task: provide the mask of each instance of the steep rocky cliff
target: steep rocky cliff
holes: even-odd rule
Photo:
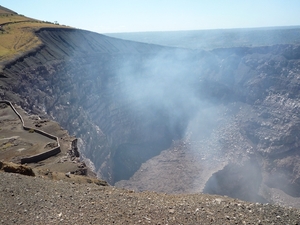
[[[141,169],[128,181],[118,182],[116,185],[140,190],[151,189],[157,191],[164,191],[181,193],[185,191],[194,192],[203,191],[207,193],[227,195],[253,201],[274,201],[284,203],[288,205],[295,201],[299,203],[299,105],[299,58],[300,46],[279,45],[267,47],[248,48],[218,49],[211,52],[215,58],[211,58],[211,69],[209,73],[202,77],[198,87],[202,97],[211,104],[202,107],[198,117],[193,118],[182,141],[142,165]],[[290,196],[296,197],[292,201]]]
[[[296,198],[300,196],[299,142],[298,137],[300,129],[299,123],[300,47],[293,45],[284,45],[250,48],[217,49],[210,52],[171,48],[120,40],[81,30],[47,28],[36,33],[43,43],[37,50],[20,58],[16,61],[6,65],[0,78],[0,97],[16,102],[27,110],[45,117],[51,117],[81,140],[81,153],[93,162],[97,175],[113,184],[121,180],[128,180],[142,165],[151,170],[153,166],[146,166],[148,159],[163,158],[153,179],[164,184],[176,177],[177,181],[168,188],[162,188],[157,191],[167,191],[174,192],[176,186],[181,186],[181,192],[190,191],[205,191],[209,193],[230,194],[237,190],[242,190],[235,196],[249,200],[274,201],[269,192],[271,187],[278,189]],[[183,173],[175,173],[163,181],[162,176],[183,162],[183,170],[188,167],[188,179],[182,182],[177,177]],[[135,175],[123,186],[141,189],[147,186],[147,175],[136,184]],[[183,153],[176,161],[170,161],[171,154],[164,154],[163,150]],[[234,174],[235,180],[226,184],[224,177]],[[248,189],[243,188],[254,179],[256,184]],[[241,180],[244,174],[250,174],[245,182]],[[224,186],[230,191],[220,192]],[[244,192],[254,192],[245,197]],[[194,161],[183,160],[185,156]],[[221,178],[217,173],[221,168]],[[141,174],[149,175],[143,170]]]
[[[172,138],[182,135],[180,126],[186,122],[177,120],[174,125],[165,123],[170,115],[164,112],[165,104],[155,104],[161,100],[152,91],[153,82],[149,87],[139,86],[136,82],[142,84],[143,80],[138,76],[142,75],[147,79],[151,79],[152,74],[145,62],[151,62],[159,53],[167,65],[159,65],[155,70],[168,65],[164,70],[173,70],[173,61],[189,60],[190,56],[186,54],[186,50],[167,49],[163,47],[124,41],[110,38],[97,34],[85,31],[62,29],[44,29],[37,33],[44,44],[35,52],[25,56],[7,66],[4,70],[4,77],[1,81],[3,85],[1,97],[14,100],[29,111],[51,117],[58,121],[67,129],[82,139],[83,143],[81,150],[83,154],[90,158],[95,165],[99,175],[113,183],[122,178],[129,178],[142,162],[158,153],[169,146]],[[144,148],[149,149],[142,154],[138,154]],[[144,95],[140,94],[136,95],[136,91],[143,91]],[[156,92],[162,96],[161,87]],[[160,79],[165,79],[164,74],[160,74]],[[127,161],[125,155],[131,155]],[[193,57],[204,57],[193,54]],[[169,90],[168,96],[173,95]]]

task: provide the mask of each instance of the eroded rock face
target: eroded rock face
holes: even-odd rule
[[[184,129],[190,117],[194,114],[193,109],[198,107],[195,102],[181,103],[191,96],[187,86],[196,85],[197,74],[199,67],[205,66],[203,58],[209,53],[173,49],[150,45],[123,41],[88,32],[64,30],[44,30],[38,34],[45,44],[40,50],[13,65],[8,66],[5,71],[10,77],[2,81],[13,83],[9,90],[19,95],[19,103],[28,110],[46,116],[50,116],[61,123],[63,127],[74,133],[83,140],[85,149],[81,149],[82,153],[94,163],[100,177],[107,179],[111,183],[121,179],[127,179],[139,168],[140,164],[170,146],[172,139],[179,139],[184,133]],[[189,68],[182,67],[181,63],[188,63],[191,61]],[[10,98],[10,92],[5,92],[3,97]],[[185,93],[176,91],[182,89]]]
[[[218,50],[214,51],[219,67],[212,68],[212,73],[202,79],[200,92],[212,105],[205,107],[207,111],[205,121],[190,120],[193,126],[189,126],[183,139],[186,146],[177,145],[172,147],[165,152],[143,164],[139,171],[128,181],[117,182],[118,186],[139,190],[151,189],[155,191],[175,193],[205,191],[210,193],[227,195],[251,201],[277,201],[271,196],[272,188],[277,188],[291,196],[298,197],[299,183],[299,169],[297,165],[299,154],[298,124],[299,118],[299,94],[295,89],[299,90],[299,60],[293,56],[298,54],[290,51],[299,51],[299,47],[291,46],[275,46],[273,47]],[[252,178],[259,176],[255,187],[249,189]],[[212,180],[221,184],[221,189],[214,186]],[[184,155],[178,153],[177,148],[184,149]],[[252,163],[257,170],[247,170]],[[289,206],[289,199],[287,198],[281,202]],[[170,163],[174,158],[175,153],[177,161],[174,163]],[[257,158],[256,163],[248,160]],[[150,183],[155,183],[155,187],[151,187]],[[199,114],[203,117],[206,114]],[[215,121],[209,124],[208,121]],[[141,183],[145,183],[144,187]]]
[[[261,184],[281,189],[294,196],[299,196],[298,188],[300,173],[298,169],[299,161],[299,129],[300,46],[282,45],[267,47],[220,49],[208,52],[169,48],[119,40],[84,31],[44,29],[37,34],[45,44],[39,50],[8,66],[4,70],[5,78],[1,78],[1,97],[17,102],[25,109],[57,120],[62,126],[82,139],[83,147],[79,151],[93,162],[99,176],[113,184],[118,181],[130,178],[140,167],[143,163],[167,149],[180,149],[195,152],[198,158],[208,165],[213,159],[215,164],[224,163],[248,162],[253,155],[261,161],[258,165],[262,177]],[[202,190],[209,177],[201,177],[201,185],[191,190]],[[191,180],[197,178],[197,171],[190,168]],[[183,147],[173,145],[178,142],[192,143]],[[278,176],[287,184],[284,186],[275,181]],[[216,166],[216,171],[209,169],[209,175],[217,172],[220,168]],[[180,189],[185,191],[190,181]],[[159,174],[164,174],[162,166]],[[207,153],[210,157],[201,157]],[[175,162],[169,168],[179,163]]]
[[[0,162],[0,169],[6,172],[11,173],[17,173],[29,176],[35,176],[34,172],[33,172],[32,168],[25,166],[17,164],[11,163],[4,163]]]
[[[265,203],[266,201],[263,197],[259,195],[260,190],[262,181],[262,174],[261,167],[258,162],[254,159],[250,159],[249,161],[243,162],[243,164],[231,164],[226,165],[223,169],[215,173],[210,177],[205,186],[202,193],[225,195],[241,199],[247,201],[252,201]]]

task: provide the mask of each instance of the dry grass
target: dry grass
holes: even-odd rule
[[[14,22],[27,21],[29,20],[34,21],[34,19],[27,18],[27,17],[15,14],[1,14],[1,11],[0,13],[0,24]]]
[[[0,150],[4,150],[13,146],[14,146],[14,144],[9,142],[7,143],[6,143],[0,147]]]
[[[33,19],[23,16],[15,14],[0,14],[0,25],[3,24],[0,33],[0,61],[6,60],[10,60],[21,54],[37,47],[42,43],[36,35],[35,36],[35,31],[41,28],[48,27],[64,27],[66,26],[61,26],[57,24],[53,24],[49,22],[45,22]]]
[[[33,171],[30,167],[17,164],[10,162],[0,162],[0,170],[2,170],[6,172],[13,173],[17,173],[30,176],[35,176],[34,172]]]
[[[12,12],[7,11],[7,9],[0,6],[0,14],[14,14],[16,13]]]

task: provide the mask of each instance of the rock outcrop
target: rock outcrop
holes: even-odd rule
[[[165,82],[153,93],[152,89],[156,84],[150,80],[148,84],[144,83],[143,79],[152,79],[151,72],[145,63],[157,63],[152,61],[158,54],[165,64],[157,64],[156,70],[164,69],[156,79],[165,79],[163,73],[167,70],[171,70],[175,73],[180,73],[173,67],[174,62],[180,64],[182,60],[189,61],[191,57],[199,59],[203,58],[203,53],[188,55],[189,51],[166,48],[158,46],[123,41],[84,31],[64,29],[44,29],[37,34],[45,44],[36,53],[25,56],[14,64],[7,65],[5,70],[4,86],[7,90],[2,93],[3,97],[13,100],[29,111],[52,118],[60,122],[62,126],[75,134],[83,140],[84,148],[81,153],[92,160],[96,166],[99,175],[113,183],[118,180],[128,178],[139,168],[140,164],[169,147],[172,139],[182,137],[186,121],[186,114],[193,114],[188,107],[178,110],[175,104],[172,109],[178,111],[174,123],[165,108],[164,102],[159,103],[163,96],[162,89],[169,87],[167,97],[180,98],[177,102],[170,102],[178,105],[186,96],[173,96],[173,86]],[[196,77],[191,75],[189,80],[177,75],[178,79],[190,85]],[[139,96],[139,91],[143,91],[143,95]],[[148,86],[139,86],[143,83]],[[178,83],[175,88],[180,88]],[[169,124],[164,122],[170,120]],[[128,161],[123,159],[129,157]],[[204,64],[200,60],[199,64]],[[138,76],[143,73],[143,77]],[[172,79],[169,75],[168,80]]]
[[[209,52],[165,47],[120,40],[81,30],[49,29],[40,29],[37,34],[44,44],[39,49],[6,66],[0,79],[0,96],[20,104],[24,108],[43,117],[51,117],[79,138],[81,154],[92,161],[98,175],[113,184],[121,180],[127,180],[148,160],[160,154],[163,150],[181,148],[196,155],[194,164],[218,164],[222,158],[223,166],[239,164],[239,166],[231,166],[224,168],[226,172],[247,164],[250,158],[259,169],[255,171],[259,176],[257,187],[264,186],[279,189],[294,197],[299,197],[300,174],[299,163],[299,95],[300,81],[299,77],[300,47],[295,45],[279,45],[266,47],[218,49]],[[192,190],[202,191],[210,176],[202,177],[201,185]],[[197,175],[197,171],[190,169],[195,175],[182,187],[183,193]],[[208,171],[211,175],[221,168],[217,167]],[[198,162],[197,157],[204,159]]]

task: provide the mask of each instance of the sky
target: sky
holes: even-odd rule
[[[1,5],[25,16],[41,20],[53,22],[57,21],[59,24],[68,25],[77,28],[103,33],[135,32],[152,31],[200,30],[205,29],[246,28],[259,27],[288,26],[300,25],[300,0],[84,0],[13,0],[0,0]]]

